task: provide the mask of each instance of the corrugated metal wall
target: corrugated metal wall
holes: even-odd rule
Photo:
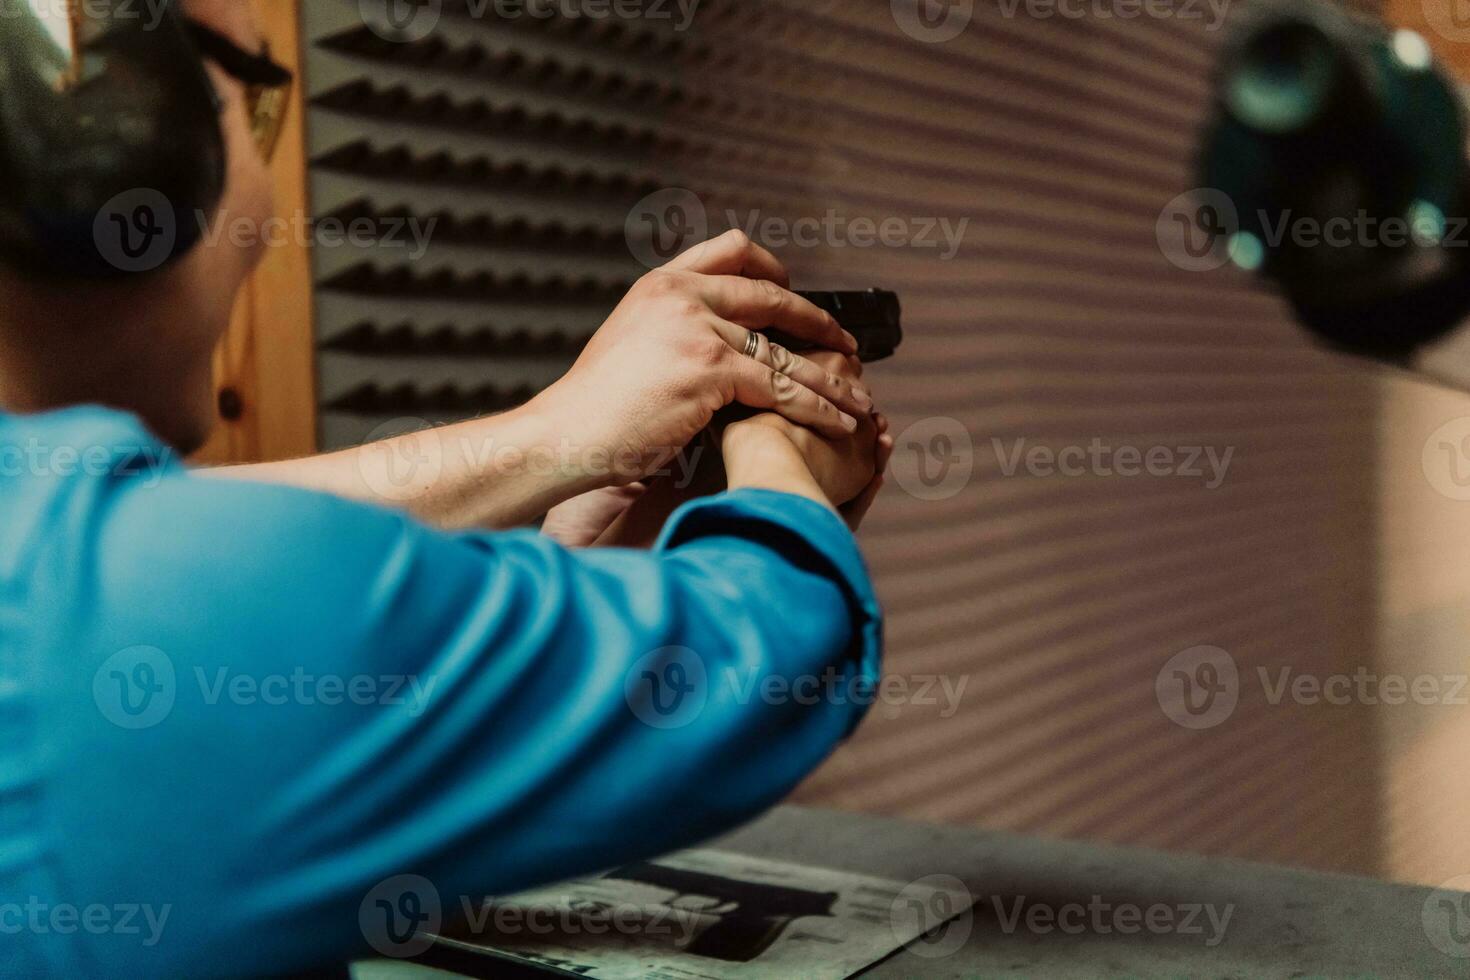
[[[878,704],[864,730],[800,791],[806,803],[1374,872],[1406,865],[1384,842],[1384,764],[1369,708],[1271,700],[1282,667],[1323,677],[1374,662],[1380,629],[1376,614],[1378,438],[1375,379],[1308,348],[1275,299],[1239,273],[1185,271],[1160,249],[1157,227],[1169,201],[1195,184],[1190,158],[1206,102],[1220,8],[1179,0],[1166,16],[1113,17],[1127,2],[1068,6],[1081,17],[999,0],[948,7],[970,22],[947,42],[904,1],[703,0],[681,31],[684,6],[658,3],[641,19],[591,18],[469,19],[455,2],[415,44],[382,40],[346,1],[307,6],[317,214],[441,213],[450,228],[414,263],[377,249],[318,251],[325,443],[340,446],[413,415],[436,421],[515,400],[552,379],[651,251],[648,236],[744,225],[777,249],[805,288],[893,287],[903,295],[910,340],[898,359],[873,370],[874,383],[901,434],[895,477],[864,536],[890,616],[890,673],[911,683],[903,704]],[[1234,710],[1176,724],[1183,680],[1211,681],[1197,647],[1222,648],[1236,671]],[[1104,459],[1071,476],[1024,462],[1036,447]],[[1157,475],[1119,475],[1118,465],[1153,450]],[[964,688],[953,713],[931,676]],[[965,229],[952,255],[942,230]],[[886,226],[886,244],[854,244]]]
[[[895,484],[866,537],[891,615],[892,671],[970,679],[959,711],[946,719],[944,704],[883,710],[802,793],[803,799],[883,812],[1359,870],[1378,870],[1377,756],[1366,710],[1269,704],[1257,668],[1339,672],[1372,657],[1374,428],[1371,382],[1305,346],[1276,301],[1238,274],[1177,269],[1160,250],[1155,226],[1168,201],[1194,185],[1191,158],[1219,32],[1190,19],[1037,18],[982,4],[961,38],[928,46],[900,32],[885,5],[826,4],[780,7],[796,28],[766,48],[730,40],[752,63],[789,64],[800,74],[786,88],[819,107],[819,168],[800,177],[852,213],[971,216],[965,247],[950,263],[914,250],[865,250],[796,257],[814,278],[885,282],[903,292],[914,342],[877,376],[880,392],[917,438],[900,439],[899,483],[913,484],[947,426],[923,419],[958,419],[973,445],[974,477],[948,500],[922,500]],[[1020,440],[1029,446],[1212,448],[1234,454],[1222,484],[1193,476],[1048,475],[1045,467],[1004,472]],[[1160,709],[1155,680],[1173,655],[1203,645],[1226,649],[1239,669],[1239,706],[1213,729],[1179,727]]]

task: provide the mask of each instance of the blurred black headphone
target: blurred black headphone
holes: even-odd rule
[[[102,278],[151,271],[189,252],[199,242],[225,191],[226,155],[220,118],[222,102],[203,65],[206,57],[257,93],[290,83],[291,73],[264,54],[253,54],[179,13],[177,0],[156,4],[100,0],[0,0],[0,259],[33,276]]]

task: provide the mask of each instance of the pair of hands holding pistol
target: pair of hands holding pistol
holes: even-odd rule
[[[755,488],[795,493],[836,509],[855,531],[876,498],[893,448],[893,438],[864,381],[855,340],[827,313],[790,290],[786,270],[774,255],[736,231],[702,244],[641,279],[604,324],[567,376],[540,397],[553,415],[578,419],[581,434],[637,463],[625,471],[629,476],[552,508],[542,531],[569,546],[649,546],[672,510],[685,500],[728,489]],[[753,332],[772,327],[814,349],[799,355]],[[688,446],[679,467],[668,465]]]
[[[758,488],[797,494],[838,510],[855,530],[878,493],[894,442],[863,381],[857,341],[826,311],[789,289],[787,272],[773,254],[735,231],[695,247],[639,281],[598,331],[569,373],[521,408],[444,427],[429,427],[333,454],[203,472],[206,476],[274,482],[405,509],[421,520],[446,529],[523,527],[546,514],[542,531],[571,547],[651,545],[673,509],[687,499],[731,489]],[[864,354],[878,357],[898,341],[897,322],[888,336],[866,332]],[[699,463],[690,482],[676,464],[677,478],[657,476],[685,451]],[[753,331],[783,335],[803,356]]]

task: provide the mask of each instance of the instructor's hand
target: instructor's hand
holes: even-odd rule
[[[797,451],[828,502],[838,510],[854,530],[858,529],[881,489],[894,446],[887,418],[879,412],[864,419],[857,432],[838,438],[825,437],[770,413],[762,413],[728,426],[725,432],[724,447],[728,462],[731,452],[740,452],[751,430],[773,431],[782,435]],[[828,352],[812,354],[818,364],[837,375],[860,381],[863,367],[855,359]],[[749,459],[744,459],[740,468],[747,478],[757,475]]]
[[[771,326],[818,346],[846,354],[856,353],[856,342],[830,315],[789,291],[786,271],[773,255],[736,230],[693,249],[641,279],[603,325],[568,374],[538,398],[538,407],[551,415],[576,452],[616,454],[608,484],[633,483],[656,470],[708,426],[717,411],[733,403],[775,412],[792,422],[834,438],[851,435],[872,411],[872,399],[860,382],[839,375],[751,333]]]

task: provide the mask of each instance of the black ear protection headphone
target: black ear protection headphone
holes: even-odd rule
[[[0,0],[0,260],[36,276],[101,278],[150,271],[191,251],[199,242],[224,193],[227,160],[220,118],[222,102],[203,64],[206,58],[251,88],[253,104],[261,91],[288,84],[292,74],[264,53],[253,54],[179,12],[177,0],[157,4],[100,0]]]

